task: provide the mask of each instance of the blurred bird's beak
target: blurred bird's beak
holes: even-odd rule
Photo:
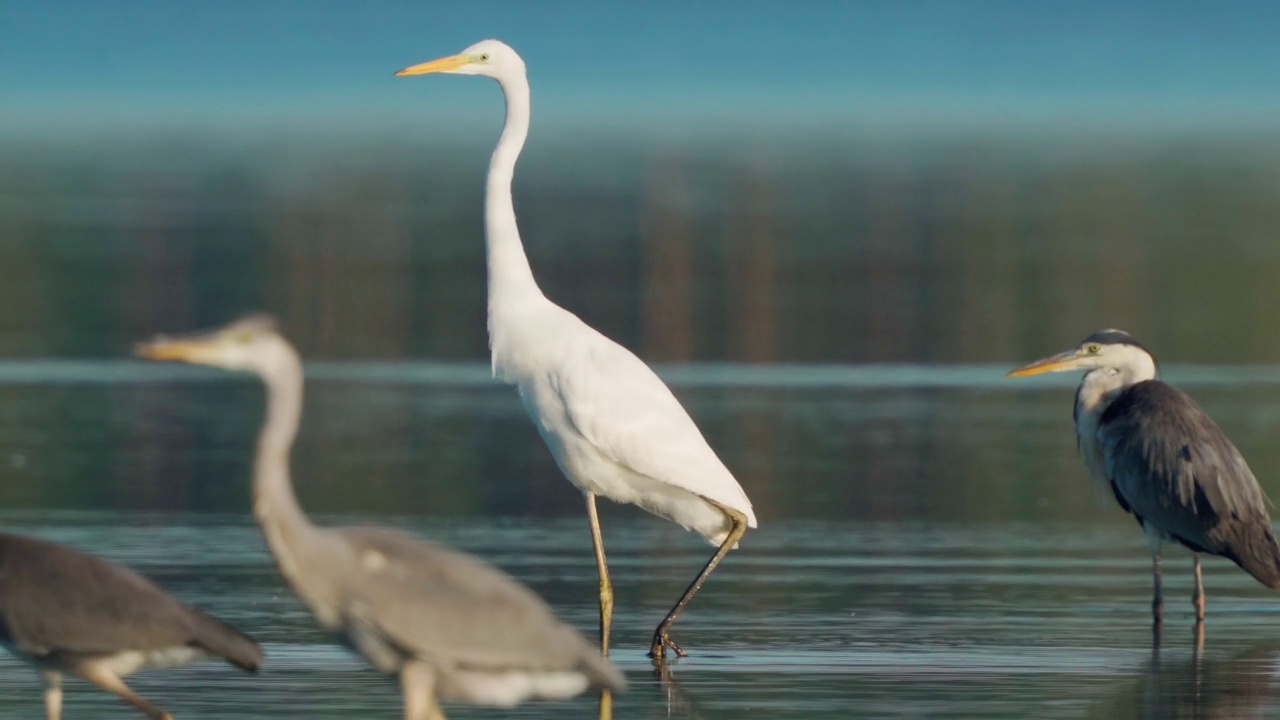
[[[395,76],[409,76],[451,71],[463,66],[471,61],[469,55],[458,54],[407,67],[396,72]]]
[[[1081,357],[1075,348],[1068,351],[1044,358],[1007,372],[1005,377],[1022,377],[1051,372],[1069,371],[1077,368]]]
[[[188,339],[168,338],[164,336],[157,336],[154,340],[138,343],[134,348],[134,355],[141,358],[160,361],[177,361],[198,362],[202,356],[212,355],[212,346],[211,342],[194,339]]]

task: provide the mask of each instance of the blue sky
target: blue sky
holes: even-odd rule
[[[848,123],[931,126],[1057,123],[1138,127],[1280,127],[1280,2],[1153,2],[989,0],[939,2],[830,0],[656,2],[592,0],[393,1],[303,0],[7,0],[0,7],[0,127],[40,126],[73,133],[89,127],[204,125],[239,133],[257,128],[308,127],[356,132],[415,129],[496,116],[496,89],[478,78],[392,78],[398,67],[454,52],[483,37],[500,37],[520,51],[529,66],[538,120],[547,124],[706,123],[829,125]]]

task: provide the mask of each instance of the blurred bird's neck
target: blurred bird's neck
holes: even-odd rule
[[[308,532],[312,527],[297,503],[290,479],[289,457],[299,424],[302,405],[303,381],[301,362],[291,350],[263,377],[267,392],[266,417],[259,438],[255,464],[253,487],[254,513],[273,552],[279,557],[281,546],[289,544],[289,539]]]

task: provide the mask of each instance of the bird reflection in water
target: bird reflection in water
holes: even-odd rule
[[[1205,654],[1203,625],[1197,625],[1189,657],[1174,647],[1162,647],[1157,633],[1149,665],[1136,683],[1128,684],[1121,693],[1089,714],[1090,717],[1124,717],[1162,719],[1213,719],[1262,718],[1268,716],[1267,710],[1273,697],[1273,674],[1280,655],[1280,640],[1254,645],[1234,654],[1220,655]]]
[[[686,691],[676,678],[675,674],[667,664],[654,666],[653,673],[666,697],[667,718],[680,718],[691,720],[701,717],[694,712],[692,704]]]

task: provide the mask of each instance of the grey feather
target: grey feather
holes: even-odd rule
[[[441,667],[499,671],[507,669],[583,672],[595,685],[623,690],[626,680],[574,628],[558,620],[548,605],[537,595],[504,572],[462,553],[392,530],[364,527],[335,529],[355,555],[361,576],[348,585],[348,605],[358,608],[357,617],[349,618],[348,632],[360,633],[360,626],[374,627],[383,640],[408,655],[428,658]],[[367,646],[369,638],[352,637],[356,646]],[[484,618],[483,622],[458,622],[458,618]]]
[[[0,641],[35,658],[64,659],[90,658],[126,650],[150,651],[186,647],[198,648],[248,670],[255,670],[263,659],[260,649],[249,637],[196,609],[182,604],[142,576],[121,565],[48,541],[0,532]]]
[[[1280,549],[1268,517],[1266,497],[1245,460],[1212,419],[1187,394],[1162,382],[1151,380],[1135,384],[1118,396],[1103,413],[1097,431],[1106,461],[1108,474],[1120,503],[1131,513],[1191,549],[1228,557],[1268,587],[1280,587]]]

